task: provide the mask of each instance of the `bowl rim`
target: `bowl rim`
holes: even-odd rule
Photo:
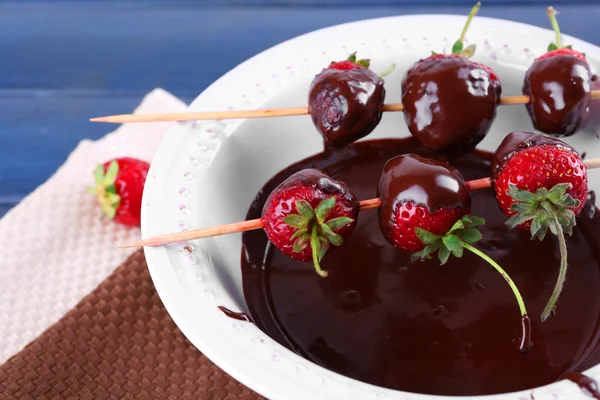
[[[190,342],[220,368],[244,385],[269,398],[275,399],[286,398],[290,393],[284,389],[276,389],[264,379],[255,379],[229,357],[223,357],[221,353],[213,348],[190,327],[184,313],[178,311],[184,306],[185,300],[171,291],[168,287],[178,285],[173,268],[164,268],[171,263],[168,247],[145,247],[144,252],[151,277],[160,298],[172,319]],[[244,61],[223,75],[202,92],[189,106],[188,110],[198,109],[203,103],[218,93],[234,75],[240,74],[254,63],[259,62],[288,46],[315,36],[341,29],[351,28],[361,24],[392,20],[396,21],[411,20],[415,22],[421,19],[429,20],[433,18],[439,18],[451,23],[464,23],[464,16],[452,14],[418,14],[410,15],[391,16],[354,21],[327,27],[300,35],[273,46]],[[178,123],[173,126],[161,144],[152,163],[149,175],[154,175],[154,179],[149,180],[144,190],[142,206],[142,237],[149,237],[161,232],[157,220],[156,207],[148,207],[149,201],[155,199],[166,177],[160,170],[173,158],[186,133],[185,124]],[[352,379],[311,363],[315,367],[336,375],[342,380],[349,380],[370,393],[376,393],[378,397],[387,397],[390,393],[403,395],[411,399],[443,400],[449,397],[403,392],[385,388]],[[533,33],[548,34],[551,30],[523,23],[490,17],[477,17],[477,21],[497,26],[502,25],[502,29],[526,29]],[[488,400],[495,398],[514,398],[550,388],[564,387],[564,380],[544,386],[523,391],[492,395],[470,396],[452,396],[456,399]],[[597,57],[600,53],[600,48],[579,39],[563,34],[564,39],[585,51],[593,54]],[[277,343],[282,352],[288,352],[295,357],[302,358]],[[600,373],[600,364],[586,371]]]

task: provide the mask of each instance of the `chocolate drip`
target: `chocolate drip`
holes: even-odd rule
[[[542,145],[546,144],[553,145],[569,149],[575,152],[575,150],[568,144],[558,139],[534,133],[516,131],[507,135],[497,149],[493,156],[492,163],[492,179],[495,180],[502,169],[513,155],[520,151],[536,145]]]
[[[545,133],[569,136],[586,126],[590,115],[590,109],[592,76],[588,62],[571,55],[558,55],[534,61],[526,73],[523,88],[523,94],[529,96],[531,100],[526,106],[535,128]]]
[[[330,145],[337,146],[343,146],[359,139],[369,134],[380,122],[382,115],[381,109],[384,103],[385,97],[384,81],[369,69],[361,67],[349,70],[326,69],[315,77],[310,87],[308,104],[312,120],[316,128]]]
[[[236,312],[229,309],[223,306],[218,306],[217,308],[225,315],[230,318],[237,320],[242,321],[253,323],[253,321],[251,317],[247,314],[242,312]]]
[[[530,351],[533,345],[532,338],[531,327],[531,323],[530,319],[528,315],[524,315],[521,319],[521,325],[522,331],[520,344],[519,349],[522,353],[526,353]]]
[[[597,382],[591,378],[581,373],[572,371],[564,374],[563,378],[571,381],[578,385],[586,395],[590,397],[595,399],[600,400],[600,391]]]
[[[462,57],[447,56],[445,57],[432,57],[416,63],[406,74],[402,83],[402,100],[404,107],[404,117],[410,131],[424,146],[441,151],[451,157],[462,155],[477,145],[485,136],[489,130],[495,117],[501,94],[501,85],[491,70]]]

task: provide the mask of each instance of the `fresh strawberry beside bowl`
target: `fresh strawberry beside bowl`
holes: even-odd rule
[[[96,194],[102,211],[103,215],[116,222],[122,225],[140,227],[140,220],[142,197],[145,181],[150,165],[144,161],[132,158],[117,158],[106,162],[97,166],[94,172],[94,176],[96,185],[90,188],[90,192]]]

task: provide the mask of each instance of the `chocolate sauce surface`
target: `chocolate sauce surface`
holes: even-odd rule
[[[496,115],[496,110],[501,94],[501,85],[497,79],[493,79],[489,70],[463,57],[451,57],[432,57],[416,63],[406,74],[402,83],[402,102],[404,106],[404,117],[410,131],[425,147],[445,152],[451,157],[460,155],[470,150],[483,139],[489,130]]]
[[[495,180],[502,169],[513,155],[520,151],[536,145],[545,145],[545,144],[557,146],[575,151],[576,150],[566,143],[558,139],[540,134],[516,131],[511,133],[506,136],[497,149],[493,156],[491,165],[492,169],[492,179]]]
[[[558,55],[536,61],[530,67],[526,73],[523,88],[523,94],[528,96],[532,99],[526,106],[535,128],[545,133],[567,136],[574,134],[577,130],[585,128],[589,118],[590,110],[592,75],[588,63],[572,55]]]
[[[362,67],[350,70],[326,69],[316,76],[310,87],[308,104],[313,123],[328,144],[335,146],[343,146],[359,139],[369,134],[380,122],[382,115],[381,109],[384,103],[385,97],[384,81],[369,69]]]
[[[598,363],[600,356],[598,344],[600,328],[600,218],[579,216],[574,234],[567,238],[570,268],[568,277],[554,316],[542,324],[539,317],[552,291],[559,268],[560,258],[557,240],[549,234],[543,242],[530,240],[528,231],[505,228],[506,217],[498,208],[492,189],[471,192],[473,215],[484,217],[488,223],[481,229],[484,238],[475,245],[500,264],[511,276],[522,293],[529,312],[533,345],[525,355],[519,351],[522,329],[520,316],[512,292],[501,276],[489,264],[467,251],[461,259],[452,258],[442,267],[437,261],[411,262],[410,255],[390,245],[381,234],[376,210],[361,211],[354,232],[336,252],[325,256],[321,265],[330,272],[328,278],[318,277],[311,264],[289,259],[269,244],[263,231],[244,232],[243,236],[242,267],[244,295],[251,315],[257,326],[281,344],[316,364],[364,382],[404,391],[443,395],[479,395],[509,392],[541,386],[556,381],[566,371],[582,371]],[[270,191],[294,172],[304,168],[317,168],[342,181],[361,199],[375,198],[379,176],[386,161],[400,154],[414,153],[430,155],[414,139],[370,141],[354,144],[338,151],[319,154],[292,165],[273,177],[259,193],[249,209],[247,218],[257,218]],[[491,155],[473,152],[453,163],[467,180],[489,176]]]

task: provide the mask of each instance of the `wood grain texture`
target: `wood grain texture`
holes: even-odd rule
[[[357,6],[354,0],[327,0],[318,7],[313,0],[252,0],[243,7],[240,1],[138,1],[108,2],[96,0],[74,1],[26,1],[0,3],[0,197],[0,215],[43,182],[57,169],[80,140],[99,138],[115,127],[89,123],[89,117],[130,112],[147,92],[156,87],[162,87],[189,102],[219,76],[251,56],[289,38],[326,26],[362,19],[404,14],[437,13],[465,14],[465,1],[432,0],[433,5],[406,5],[406,1],[378,0],[377,5]],[[600,13],[599,2],[570,2],[560,5],[555,0],[554,5],[560,10],[561,27],[564,32],[594,43],[600,43],[600,32],[596,28]],[[500,5],[488,0],[479,15],[515,20],[546,27],[548,23],[542,6],[537,0]]]

